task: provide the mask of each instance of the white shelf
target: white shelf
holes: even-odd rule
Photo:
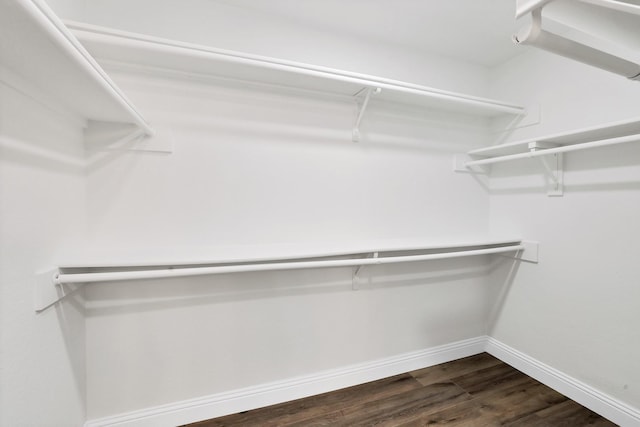
[[[434,109],[488,117],[507,115],[523,115],[525,110],[520,106],[499,101],[445,91],[423,86],[377,77],[277,59],[253,55],[115,30],[81,23],[65,22],[68,26],[93,56],[99,59],[160,69],[166,69],[236,80],[264,83],[279,86],[350,96],[354,96],[364,88],[382,88],[381,93],[375,97],[375,102],[389,102],[405,104],[423,108]]]
[[[85,251],[80,255],[58,263],[60,269],[124,268],[170,266],[183,267],[197,265],[252,263],[271,262],[280,260],[307,259],[353,256],[376,252],[432,251],[455,248],[461,249],[466,248],[513,244],[520,243],[520,238],[507,237],[503,238],[483,238],[464,240],[429,242],[411,240],[373,241],[362,242],[356,245],[342,246],[331,246],[323,245],[312,248],[297,245],[216,247],[206,248],[199,247],[183,248],[170,247],[166,248],[141,248],[137,249]]]
[[[581,0],[582,2],[591,4],[605,8],[618,11],[629,14],[640,15],[640,5],[628,1],[612,0]]]
[[[315,251],[282,250],[276,255],[272,248],[270,253],[253,250],[240,255],[234,254],[221,257],[214,256],[177,259],[174,254],[171,258],[157,259],[152,261],[128,258],[123,261],[78,262],[62,264],[54,269],[38,274],[35,283],[35,308],[38,312],[46,309],[62,299],[68,292],[88,283],[139,280],[151,280],[169,278],[238,273],[308,269],[356,267],[352,274],[353,290],[358,289],[360,267],[388,264],[439,260],[498,254],[505,254],[523,261],[538,262],[538,243],[523,241],[519,239],[495,239],[461,242],[454,242],[435,244],[366,246],[337,250],[319,249]]]
[[[608,9],[630,14],[640,15],[640,5],[636,4],[631,1],[617,0],[579,0],[583,3],[586,3]],[[553,1],[554,0],[517,0],[516,14],[516,18],[519,18],[531,11]]]
[[[634,142],[640,142],[640,118],[634,118],[608,124],[519,141],[473,150],[462,156],[455,156],[454,161],[454,171],[458,172],[479,173],[487,173],[487,169],[478,170],[474,167],[490,166],[495,163],[532,158],[538,158],[550,185],[547,195],[552,196],[563,196],[564,174],[562,155],[569,152],[610,146]]]
[[[90,55],[42,0],[3,0],[0,4],[0,62],[5,71],[1,77],[5,82],[8,75],[18,76],[23,81],[45,94],[46,99],[52,100],[65,110],[84,120],[88,124],[92,121],[114,122],[134,124],[147,134],[153,133],[141,115]],[[13,86],[17,82],[6,82]]]
[[[467,153],[471,158],[490,158],[515,155],[529,152],[529,144],[534,143],[550,143],[559,147],[564,146],[570,146],[582,144],[640,134],[640,118],[634,118],[592,127],[554,134],[542,137],[534,138],[477,149]]]

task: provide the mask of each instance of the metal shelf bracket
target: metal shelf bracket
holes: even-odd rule
[[[42,312],[60,301],[74,294],[82,288],[85,284],[57,284],[57,278],[60,272],[57,268],[36,273],[34,295],[34,308],[37,314]]]
[[[359,142],[361,137],[360,130],[360,125],[370,100],[372,95],[376,95],[380,93],[382,89],[378,87],[375,88],[371,87],[367,87],[357,92],[354,96],[358,110],[358,114],[353,128],[352,135],[352,142]]]
[[[547,195],[551,197],[558,197],[563,196],[563,157],[562,153],[554,153],[547,156],[541,156],[537,157],[545,175],[548,180],[548,188]],[[544,150],[558,147],[558,145],[552,143],[532,142],[528,144],[529,152],[545,151]]]
[[[359,288],[360,277],[359,275],[363,266],[364,265],[358,265],[354,270],[352,277],[352,289],[357,291],[360,287]],[[374,252],[369,256],[368,254],[367,258],[371,258],[375,259],[378,258],[379,253],[378,252]]]
[[[453,161],[453,171],[459,173],[464,173],[480,175],[489,175],[491,169],[491,165],[481,166],[474,168],[466,165],[466,163],[475,160],[466,154],[459,154],[454,156]]]
[[[535,264],[539,263],[539,247],[540,243],[537,241],[531,241],[523,240],[520,244],[524,247],[516,253],[511,255],[504,254],[501,256],[522,261]]]

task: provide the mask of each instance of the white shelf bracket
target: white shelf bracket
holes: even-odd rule
[[[547,178],[549,182],[549,188],[547,192],[547,196],[556,197],[563,196],[563,157],[562,153],[554,153],[547,156],[541,156],[537,157]],[[546,149],[555,148],[559,145],[551,143],[531,142],[528,146],[530,152],[544,151]]]
[[[505,257],[531,263],[539,263],[539,241],[530,241],[524,240],[520,242],[523,247],[524,245],[524,249],[518,251],[513,255],[501,255]]]
[[[369,87],[362,89],[354,95],[358,109],[358,114],[353,128],[352,135],[352,142],[359,142],[361,137],[360,130],[360,125],[372,95],[376,95],[380,93],[382,89],[378,87],[375,88]]]
[[[359,284],[360,280],[360,276],[359,275],[363,266],[364,265],[360,265],[355,268],[352,277],[352,290],[356,290],[360,289]],[[378,258],[379,253],[377,252],[373,252],[372,255],[367,257],[367,258],[371,258],[375,259]]]
[[[37,273],[35,278],[34,295],[34,307],[36,312],[40,312],[51,306],[57,302],[62,298],[60,294],[62,291],[58,286],[54,285],[54,279],[59,270],[55,269]]]
[[[130,124],[124,125],[116,123],[100,122],[95,122],[89,129],[85,130],[85,138],[86,148],[89,154],[94,155],[98,153],[134,151],[143,152],[172,153],[173,149],[173,139],[171,129],[165,128],[159,133],[150,134],[146,130]]]
[[[69,296],[70,296],[83,287],[83,284],[61,284],[57,283],[57,278],[60,273],[59,269],[53,269],[37,273],[35,278],[34,301],[34,308],[36,313],[40,313],[53,306],[60,301]]]
[[[489,175],[491,167],[490,165],[477,167],[477,169],[473,169],[473,166],[467,166],[466,163],[474,160],[469,155],[465,154],[454,155],[453,162],[453,171],[459,173],[464,173],[480,175]]]

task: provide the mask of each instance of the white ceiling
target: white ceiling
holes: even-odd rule
[[[491,67],[499,64],[521,52],[523,48],[514,45],[511,41],[511,36],[519,26],[515,20],[515,0],[217,0],[224,3],[280,18],[294,21],[301,25],[312,27],[318,30],[353,36],[375,42],[400,45],[417,50],[433,52],[445,56]]]

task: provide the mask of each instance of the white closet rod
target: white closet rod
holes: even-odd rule
[[[476,166],[502,162],[519,159],[530,158],[554,154],[580,150],[607,146],[631,142],[636,142],[640,141],[640,134],[636,134],[632,135],[590,142],[585,143],[581,143],[560,147],[509,155],[501,156],[490,158],[465,162],[466,167]]]
[[[307,261],[293,261],[266,263],[209,266],[182,268],[172,268],[149,270],[126,271],[83,273],[61,273],[55,275],[53,281],[54,285],[111,281],[118,281],[180,277],[246,272],[340,267],[348,267],[421,261],[447,259],[510,252],[524,250],[526,245],[520,244],[509,245],[491,248],[430,254],[387,257],[376,257],[377,252],[368,253],[371,257],[367,258]]]

